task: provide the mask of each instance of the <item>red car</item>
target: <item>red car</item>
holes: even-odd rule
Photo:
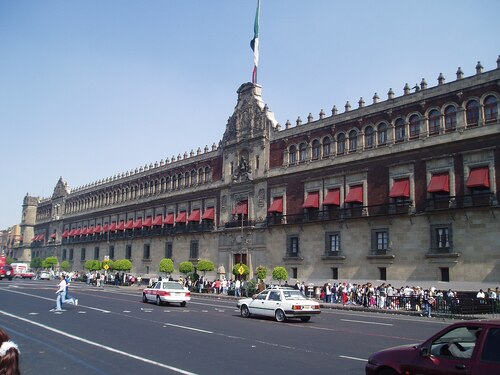
[[[365,370],[366,375],[412,375],[421,374],[444,375],[479,375],[500,374],[500,320],[479,320],[475,321],[466,321],[453,324],[442,330],[421,344],[417,345],[406,345],[383,350],[372,354],[369,358]]]
[[[0,267],[0,280],[6,278],[10,280],[12,280],[15,275],[13,268],[9,265],[3,265],[1,266]]]

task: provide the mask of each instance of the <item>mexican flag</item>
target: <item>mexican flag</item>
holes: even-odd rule
[[[257,83],[257,71],[259,59],[259,29],[260,7],[260,0],[258,0],[257,8],[255,17],[254,28],[254,38],[251,40],[250,45],[254,53],[254,67],[252,75],[252,83]]]

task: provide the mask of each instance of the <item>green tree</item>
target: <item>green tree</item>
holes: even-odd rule
[[[210,272],[214,270],[215,269],[215,265],[212,261],[208,260],[199,260],[197,266],[198,271],[204,272],[203,273],[204,277],[206,274],[206,272]]]
[[[168,258],[163,258],[160,262],[159,267],[159,271],[162,272],[166,273],[168,275],[172,274],[174,271],[174,264],[172,259]]]
[[[179,268],[179,272],[180,272],[186,275],[194,271],[194,266],[192,262],[188,261],[183,261],[185,262],[180,263]]]
[[[17,261],[16,260],[16,259],[13,258],[9,256],[7,256],[6,259],[6,264],[10,265],[11,264]]]
[[[33,257],[30,263],[30,268],[34,270],[37,270],[43,267],[43,260],[39,257],[35,257],[34,259]]]
[[[288,280],[288,273],[285,267],[284,267],[279,266],[274,268],[272,273],[273,279],[278,280],[280,286],[282,280]]]
[[[232,272],[232,274],[236,276],[236,277],[240,277],[248,275],[250,271],[249,267],[245,264],[241,263],[238,263],[234,265]],[[240,267],[242,267],[243,273],[240,273]]]
[[[90,271],[98,271],[103,269],[102,264],[103,263],[98,260],[87,260],[84,265],[84,268]]]
[[[132,266],[132,262],[128,259],[122,259],[114,261],[113,266],[114,270],[121,271],[127,271],[131,270]]]
[[[262,281],[264,281],[264,280],[267,276],[268,269],[264,266],[258,266],[255,271],[255,273],[258,279]]]
[[[72,266],[70,262],[66,260],[64,261],[60,264],[60,267],[63,271],[68,272],[72,269]]]
[[[42,266],[47,269],[54,269],[54,268],[58,263],[58,259],[55,257],[48,257],[44,260],[43,261]]]

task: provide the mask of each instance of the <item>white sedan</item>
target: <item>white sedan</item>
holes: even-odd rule
[[[320,307],[319,303],[308,298],[299,290],[282,287],[267,289],[257,294],[250,298],[245,298],[238,300],[237,305],[240,311],[242,317],[246,318],[255,315],[270,317],[274,317],[278,322],[282,322],[290,318],[299,318],[304,322],[309,321],[312,315],[320,314]]]
[[[153,287],[144,289],[142,299],[144,303],[150,302],[154,302],[158,305],[161,305],[163,303],[179,303],[183,308],[189,300],[190,302],[191,296],[189,290],[181,285],[179,282],[173,281],[158,281]]]

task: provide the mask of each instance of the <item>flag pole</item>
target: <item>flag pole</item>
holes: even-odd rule
[[[250,45],[254,53],[254,67],[252,75],[252,83],[257,84],[257,72],[259,60],[259,30],[260,8],[260,0],[258,0],[257,7],[254,24],[254,37],[251,42]]]

